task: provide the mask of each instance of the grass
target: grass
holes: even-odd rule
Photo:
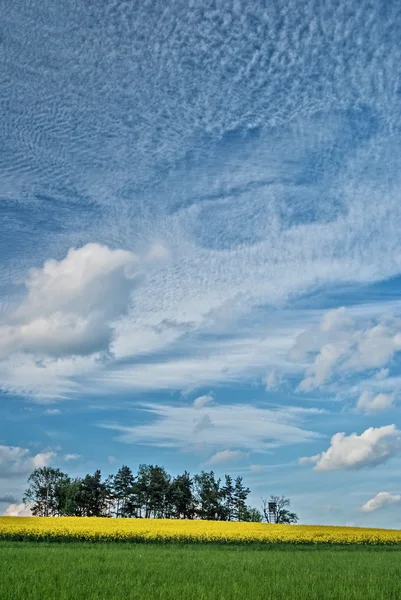
[[[60,543],[14,542],[1,541],[0,546],[0,598],[8,600],[121,600],[235,600],[399,600],[401,596],[401,549],[394,547],[348,547],[274,546],[168,545],[91,543],[79,542]]]

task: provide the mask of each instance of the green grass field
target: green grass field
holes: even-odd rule
[[[107,600],[111,599],[166,600],[230,600],[238,599],[262,600],[401,600],[401,549],[362,547],[304,547],[228,546],[119,544],[0,542],[0,600]]]

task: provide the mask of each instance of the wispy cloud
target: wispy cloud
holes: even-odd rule
[[[237,448],[242,451],[265,452],[277,446],[311,441],[320,438],[319,434],[307,429],[302,426],[303,419],[307,418],[307,411],[301,416],[285,410],[271,410],[243,404],[227,405],[215,405],[207,407],[207,422],[199,428],[199,411],[191,406],[165,404],[143,404],[143,409],[152,419],[149,424],[132,425],[113,423],[99,423],[100,427],[116,431],[121,442],[135,443],[189,450],[209,449],[224,450],[230,447],[234,439]]]
[[[397,352],[401,351],[401,319],[387,314],[381,315],[375,323],[359,323],[355,322],[345,308],[342,307],[327,313],[323,316],[319,325],[308,330],[299,335],[289,355],[292,360],[306,360],[312,355],[312,361],[306,369],[306,375],[297,388],[301,391],[308,392],[322,386],[332,378],[334,374],[345,374],[355,372],[360,372],[377,368],[383,375],[383,369]]]

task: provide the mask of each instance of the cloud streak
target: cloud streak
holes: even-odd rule
[[[238,451],[245,452],[252,451],[265,453],[273,448],[283,445],[290,445],[319,439],[319,434],[304,428],[302,424],[302,418],[306,418],[308,414],[306,408],[302,416],[284,408],[280,410],[272,410],[241,404],[207,406],[205,415],[199,420],[199,410],[191,406],[160,404],[143,404],[143,409],[152,419],[149,424],[130,425],[115,423],[99,423],[100,427],[117,432],[119,440],[126,443],[133,443],[195,451],[203,451],[213,449],[217,452],[226,451],[234,440]]]

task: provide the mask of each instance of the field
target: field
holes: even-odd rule
[[[121,599],[160,600],[399,600],[401,596],[401,549],[394,547],[359,547],[268,545],[227,546],[222,545],[142,544],[122,544],[73,542],[67,543],[7,542],[3,540],[0,544],[0,598],[7,600],[113,600]]]
[[[254,543],[277,544],[353,544],[386,545],[401,545],[401,530],[368,529],[358,528],[297,525],[272,525],[260,523],[243,523],[193,520],[193,521],[162,519],[122,519],[63,517],[58,518],[0,517],[0,539],[7,540],[65,541],[122,542],[178,542],[234,544],[250,544]]]
[[[210,521],[190,521],[89,518],[22,518],[0,517],[0,600],[71,600],[81,598],[88,600],[130,599],[147,600],[259,600],[399,600],[401,596],[401,531],[380,530],[343,527],[287,526],[250,523],[229,523]]]

